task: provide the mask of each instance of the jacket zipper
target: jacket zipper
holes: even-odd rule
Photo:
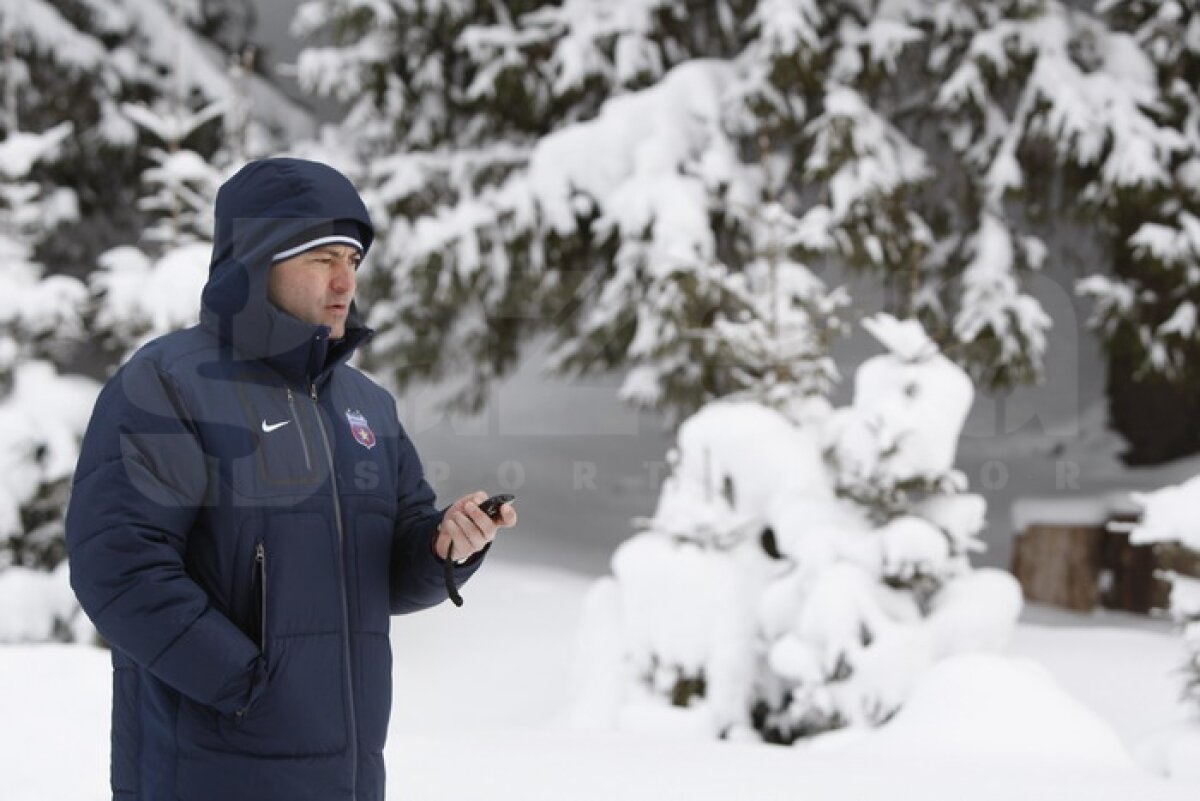
[[[261,541],[255,543],[254,583],[259,607],[259,613],[257,637],[257,643],[263,656],[266,656],[267,630],[267,588],[266,583],[265,544]],[[249,710],[247,706],[236,710],[235,715],[235,722],[240,724]]]
[[[354,707],[354,696],[351,657],[350,634],[345,565],[345,538],[336,477],[336,468],[331,445],[319,404],[316,386],[314,382],[310,387],[310,394],[329,465],[331,486],[334,504],[335,523],[338,539],[338,554],[339,580],[342,598],[344,667],[348,694],[347,703],[348,710],[351,763],[353,772],[351,778],[352,798],[357,798],[356,782],[357,778],[357,730]]]
[[[265,546],[263,542],[258,542],[255,549],[256,575],[258,583],[260,611],[259,624],[259,641],[260,649],[265,655],[267,639],[267,584]]]
[[[292,415],[292,419],[295,420],[303,451],[306,469],[311,472],[312,467],[308,443],[304,433],[302,425],[294,403],[292,389],[288,386],[287,391],[288,404]]]

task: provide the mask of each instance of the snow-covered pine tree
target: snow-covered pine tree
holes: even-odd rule
[[[753,720],[763,737],[784,742],[841,726],[883,723],[897,711],[930,662],[957,651],[1003,644],[1020,608],[1020,591],[1010,576],[999,571],[971,569],[968,554],[979,550],[986,502],[968,491],[966,477],[953,467],[958,439],[975,392],[965,371],[941,354],[916,320],[900,321],[882,313],[862,323],[887,351],[862,363],[855,375],[853,402],[819,422],[827,496],[822,499],[810,489],[774,500],[768,519],[778,554],[790,567],[767,583],[759,609],[758,630],[766,645],[766,659]]]
[[[138,205],[152,216],[143,234],[141,246],[123,245],[100,254],[99,268],[88,277],[94,297],[91,329],[104,338],[106,346],[125,357],[149,340],[196,322],[212,248],[212,212],[218,188],[226,176],[219,162],[215,164],[183,145],[191,136],[227,111],[225,103],[214,103],[194,113],[183,107],[158,111],[127,103],[123,111],[152,143],[147,148],[152,164],[143,174],[146,190]]]
[[[821,166],[845,160],[847,169],[819,192],[852,197],[840,206],[859,210],[845,223],[837,213],[829,221],[837,255],[853,266],[880,268],[893,293],[891,311],[918,316],[946,353],[987,387],[1039,380],[1049,320],[1024,279],[1043,265],[1047,248],[1042,238],[1067,229],[1100,243],[1101,264],[1074,264],[1081,272],[1093,272],[1078,288],[1097,302],[1092,324],[1108,347],[1110,419],[1131,444],[1129,462],[1159,461],[1200,449],[1200,436],[1191,425],[1200,391],[1194,360],[1195,277],[1187,272],[1200,250],[1196,210],[1200,137],[1196,130],[1199,6],[1186,0],[1108,0],[1093,7],[1050,0],[954,1],[925,3],[762,4],[762,48],[776,55],[768,93],[751,97],[756,108],[771,110],[771,129],[816,125],[821,108],[846,108],[834,93],[856,92],[872,116],[833,130],[834,157],[807,161]],[[884,148],[857,144],[872,130],[884,131],[897,155],[874,165],[868,155]],[[894,181],[907,162],[913,177],[927,169],[929,180]],[[801,79],[810,64],[821,65],[825,83]],[[828,213],[826,200],[813,213]],[[804,173],[819,181],[823,171]]]
[[[730,4],[604,3],[589,1],[565,3],[308,3],[296,18],[299,32],[334,31],[336,45],[301,53],[300,81],[314,92],[355,100],[340,134],[370,168],[364,182],[385,234],[362,285],[373,296],[371,324],[380,331],[365,362],[402,383],[418,376],[462,378],[455,405],[477,408],[485,400],[493,378],[515,365],[520,342],[537,332],[552,331],[562,346],[551,361],[566,373],[628,363],[652,369],[641,371],[625,389],[629,398],[670,408],[694,408],[724,383],[711,347],[692,333],[726,308],[721,284],[736,271],[717,252],[719,242],[746,238],[721,220],[725,196],[745,207],[757,199],[748,174],[739,174],[732,142],[719,127],[719,90],[732,76],[727,63],[698,61],[664,81],[663,71],[695,54],[735,52],[738,33]],[[639,139],[647,139],[636,159],[630,159]]]
[[[1078,37],[1073,43],[1087,81],[1084,113],[1073,113],[1077,127],[1095,127],[1070,156],[1084,209],[1102,222],[1099,232],[1111,256],[1111,269],[1080,281],[1079,290],[1094,301],[1093,327],[1100,333],[1108,351],[1108,394],[1111,421],[1131,445],[1124,457],[1131,464],[1155,464],[1200,450],[1200,434],[1193,423],[1200,411],[1200,348],[1197,344],[1197,306],[1200,300],[1200,109],[1200,5],[1195,0],[1102,0],[1096,7],[1112,31]]]
[[[63,145],[58,159],[37,178],[45,187],[70,186],[78,196],[79,214],[59,235],[38,245],[39,255],[53,270],[83,278],[103,251],[139,237],[147,214],[136,203],[142,193],[142,172],[148,167],[145,153],[138,148],[138,127],[123,113],[124,103],[154,107],[162,99],[178,94],[191,110],[236,94],[227,66],[232,55],[241,54],[253,17],[235,0],[24,0],[0,4],[0,51],[5,75],[12,75],[22,90],[6,96],[0,121],[19,119],[21,130],[48,130],[67,120],[73,125],[73,134]],[[253,98],[254,118],[261,129],[293,139],[311,133],[310,117],[257,73],[245,79]],[[188,144],[208,159],[220,142],[216,131],[209,130]],[[187,64],[186,78],[177,81],[177,64]]]
[[[1197,255],[1197,153],[1200,143],[1196,130],[1197,26],[1194,2],[1105,0],[1092,7],[1046,0],[1017,0],[999,3],[933,3],[923,25],[940,31],[941,48],[930,50],[930,62],[944,65],[934,113],[970,182],[977,185],[979,205],[964,207],[979,218],[976,278],[984,281],[974,289],[984,301],[976,313],[956,326],[1009,318],[1010,329],[1037,334],[1041,310],[1024,298],[1013,304],[1011,283],[995,271],[997,260],[1037,269],[1046,248],[1029,230],[1047,234],[1066,227],[1096,243],[1102,265],[1076,264],[1081,272],[1092,273],[1078,283],[1079,292],[1096,303],[1091,325],[1107,347],[1110,421],[1132,446],[1124,458],[1133,463],[1158,462],[1198,450],[1200,439],[1191,422],[1199,408],[1200,378],[1190,366],[1194,357],[1195,276],[1188,272]]]
[[[312,132],[309,116],[259,75],[247,41],[255,16],[245,5],[231,0],[117,0],[103,3],[60,0],[32,0],[28,3],[0,5],[0,36],[9,84],[23,89],[6,93],[5,117],[42,130],[68,120],[74,129],[53,166],[37,175],[44,187],[70,186],[78,199],[79,212],[56,236],[37,243],[38,255],[57,272],[84,277],[97,263],[137,257],[120,247],[139,240],[152,244],[154,261],[165,257],[164,242],[183,249],[206,237],[203,220],[189,223],[212,198],[213,166],[264,154],[283,134],[290,140]],[[117,286],[103,286],[112,303],[99,313],[104,342],[114,348],[106,354],[88,352],[78,361],[95,366],[99,376],[142,335],[169,330],[195,317],[194,282],[139,299],[133,282],[126,280],[126,298]],[[148,281],[152,263],[136,263],[126,278],[140,270]],[[122,281],[109,270],[93,286]],[[220,123],[201,124],[225,114],[229,132]],[[199,260],[197,244],[188,261]]]
[[[83,430],[98,388],[87,378],[61,375],[56,364],[83,335],[80,313],[87,291],[77,279],[61,275],[48,275],[36,255],[37,244],[56,234],[79,213],[76,196],[69,188],[46,189],[31,175],[51,165],[73,132],[68,122],[40,133],[12,131],[0,141],[0,455],[0,571],[13,565],[50,570],[66,556],[62,543],[62,511]]]
[[[300,79],[311,91],[355,100],[340,136],[355,146],[387,238],[365,291],[379,296],[372,321],[380,330],[371,365],[394,372],[397,384],[418,377],[463,376],[460,404],[477,408],[491,379],[513,365],[522,339],[549,330],[559,344],[548,365],[566,375],[622,367],[630,372],[623,396],[681,417],[740,383],[694,332],[739,313],[723,286],[749,270],[759,257],[750,220],[772,202],[798,220],[788,255],[824,274],[829,269],[874,271],[891,289],[889,310],[919,317],[948,354],[990,387],[1037,379],[1049,320],[1023,287],[1023,275],[1039,264],[1043,249],[1013,223],[999,180],[983,180],[1009,120],[992,114],[991,148],[970,165],[946,142],[952,107],[933,103],[970,42],[969,31],[1038,10],[1012,4],[890,3],[687,2],[441,3],[387,4],[314,0],[296,18],[299,33],[330,32],[336,44],[302,53]]]
[[[29,569],[48,571],[62,560],[62,515],[78,445],[98,388],[91,379],[61,373],[85,365],[98,378],[130,341],[119,343],[117,354],[99,352],[81,330],[93,321],[81,318],[89,295],[80,278],[91,271],[98,255],[116,243],[135,240],[148,218],[162,219],[158,210],[138,204],[143,169],[170,190],[161,197],[183,200],[197,178],[208,181],[204,160],[214,160],[220,132],[212,125],[187,143],[204,157],[196,160],[139,150],[138,124],[150,122],[136,110],[162,109],[163,98],[178,98],[183,109],[200,109],[233,93],[223,48],[213,41],[236,41],[237,3],[205,0],[24,0],[0,3],[0,138],[0,282],[4,283],[0,317],[0,456],[4,477],[0,491],[0,581],[16,595],[47,591],[46,615],[60,617],[69,592],[64,566],[45,576],[31,576]],[[253,121],[247,125],[246,141],[262,140],[264,129],[308,132],[307,116],[258,76],[245,76],[241,82],[255,96]],[[76,636],[47,619],[22,621],[21,630],[0,632],[2,637]],[[160,294],[173,303],[197,304],[177,282]],[[127,286],[127,294],[144,296],[147,286]],[[181,221],[180,237],[186,236],[181,207],[172,217]],[[167,315],[166,325],[181,325],[180,315]],[[174,68],[186,63],[186,75]]]
[[[966,490],[965,478],[952,468],[957,440],[974,392],[967,374],[939,353],[918,324],[881,315],[866,324],[889,351],[858,368],[852,406],[831,411],[809,403],[799,423],[756,401],[724,400],[710,403],[683,423],[655,515],[613,555],[613,577],[599,581],[588,602],[579,663],[586,666],[575,713],[581,724],[679,730],[723,737],[785,742],[845,726],[881,724],[897,710],[929,664],[951,653],[1002,646],[1020,609],[1020,589],[1006,572],[970,569],[968,552],[978,549],[985,502]]]
[[[748,247],[753,257],[740,272],[727,271],[718,287],[720,301],[703,327],[679,327],[684,337],[703,341],[720,366],[699,383],[708,398],[755,400],[798,422],[806,418],[813,401],[822,407],[840,377],[829,353],[833,336],[846,330],[841,316],[851,301],[842,288],[829,289],[795,257],[802,234],[801,223],[776,201],[748,209],[727,209],[749,237]],[[669,385],[673,377],[655,373],[662,363],[652,353],[630,372],[624,392],[647,405],[654,405],[653,387]],[[648,397],[637,397],[631,389],[640,383],[650,388]],[[685,388],[681,387],[672,394],[682,397]]]
[[[821,193],[811,212],[813,229],[829,229],[828,249],[849,267],[877,273],[890,291],[886,311],[919,319],[943,351],[986,388],[1007,387],[1040,379],[1048,317],[1023,287],[1030,270],[1040,266],[1040,246],[1017,233],[1013,216],[1002,203],[1003,191],[986,167],[995,154],[986,151],[1009,124],[1002,114],[989,117],[991,140],[952,128],[951,109],[939,103],[963,53],[958,47],[965,27],[993,27],[1004,15],[1021,13],[1013,3],[846,3],[821,21],[827,44],[811,53],[811,45],[781,46],[768,26],[763,29],[773,64],[813,63],[825,80],[772,85],[772,91],[790,99],[788,106],[806,108],[801,136],[803,160],[797,165]],[[976,152],[964,153],[964,143],[974,141]],[[788,125],[786,116],[772,124]]]
[[[137,245],[121,244],[98,255],[99,268],[88,276],[93,295],[90,328],[101,336],[101,343],[123,358],[149,340],[198,320],[199,300],[211,254],[214,202],[220,184],[248,158],[263,157],[274,144],[264,117],[254,113],[253,49],[242,43],[241,50],[224,55],[228,64],[223,75],[218,63],[195,63],[185,57],[194,28],[229,39],[228,20],[236,21],[235,31],[244,39],[249,22],[235,4],[171,1],[169,26],[164,18],[157,24],[178,42],[175,60],[161,65],[161,94],[148,101],[121,103],[120,114],[134,125],[143,169],[137,207],[145,216]]]

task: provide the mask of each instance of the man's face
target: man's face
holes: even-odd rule
[[[361,260],[357,249],[344,245],[328,245],[311,250],[273,265],[269,274],[268,297],[275,305],[302,321],[329,326],[332,338],[339,339],[344,336],[346,319],[356,286],[356,270]]]

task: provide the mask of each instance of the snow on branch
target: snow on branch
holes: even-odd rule
[[[1046,335],[1053,323],[1035,298],[1019,291],[1014,268],[1020,263],[1038,267],[1044,252],[1038,241],[1014,241],[1012,233],[997,216],[984,213],[980,228],[969,245],[972,258],[962,273],[962,304],[954,320],[955,339],[967,344],[986,339],[996,344],[998,363],[1007,368],[1039,370],[1046,347]]]
[[[0,12],[0,38],[11,44],[28,47],[33,51],[47,54],[57,63],[80,72],[98,69],[106,56],[105,50],[95,39],[82,33],[62,16],[53,5],[42,0],[21,0],[19,13],[16,9],[17,2],[8,2]]]

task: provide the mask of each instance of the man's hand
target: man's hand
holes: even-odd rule
[[[518,517],[515,508],[508,502],[500,507],[499,520],[493,520],[480,510],[479,504],[489,497],[484,491],[477,491],[459,499],[448,508],[438,528],[438,533],[434,543],[434,549],[437,556],[445,560],[451,542],[453,546],[453,558],[457,561],[462,561],[486,547],[493,539],[500,528],[512,528],[517,522]]]

